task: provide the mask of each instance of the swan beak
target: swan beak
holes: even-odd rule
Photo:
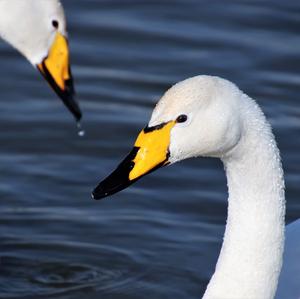
[[[37,67],[40,72],[64,103],[69,110],[74,116],[78,122],[81,118],[82,114],[78,104],[77,103],[74,98],[75,92],[73,84],[73,80],[71,72],[69,54],[69,48],[67,38],[58,32],[57,31],[55,38],[47,56]]]
[[[139,135],[136,141],[133,149],[125,159],[119,165],[114,172],[101,182],[99,184],[93,191],[92,196],[95,199],[100,199],[118,192],[126,188],[138,180],[138,179],[162,166],[169,164],[169,150],[171,130],[174,126],[176,122],[171,120],[170,122],[164,123],[154,127],[146,127]]]

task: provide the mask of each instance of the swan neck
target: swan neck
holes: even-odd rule
[[[285,207],[283,175],[279,152],[271,130],[263,116],[259,125],[251,126],[251,130],[247,130],[247,135],[243,136],[238,146],[228,156],[223,158],[227,179],[229,196],[228,201],[228,215],[223,243],[214,274],[208,286],[204,296],[205,299],[238,299],[242,298],[269,299],[274,298],[282,263],[282,257],[284,241],[284,223]],[[252,130],[257,127],[261,129]]]

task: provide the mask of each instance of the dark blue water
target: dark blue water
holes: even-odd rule
[[[78,95],[84,115],[85,137],[79,138],[72,118],[40,76],[20,55],[4,43],[0,42],[0,198],[0,298],[123,299],[145,298],[149,299],[200,298],[213,271],[222,239],[227,208],[226,182],[221,163],[216,160],[191,160],[160,170],[113,197],[99,202],[93,201],[89,195],[94,186],[112,170],[130,149],[139,130],[147,123],[154,105],[164,91],[177,81],[198,74],[218,75],[234,81],[243,90],[259,102],[272,124],[282,153],[287,189],[287,223],[300,217],[300,101],[300,3],[296,1],[241,1],[161,0],[64,0],[68,20],[73,69]]]

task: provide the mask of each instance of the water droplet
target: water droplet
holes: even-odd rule
[[[83,130],[80,122],[77,122],[78,134],[78,136],[82,137],[85,136],[85,131]]]
[[[85,131],[84,130],[80,130],[78,133],[79,136],[81,137],[85,136]]]

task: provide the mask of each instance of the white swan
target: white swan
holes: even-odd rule
[[[199,76],[178,83],[165,93],[154,110],[149,124],[140,134],[132,151],[111,175],[99,184],[92,194],[95,199],[99,199],[119,191],[131,184],[146,174],[162,166],[192,157],[218,157],[223,161],[227,177],[229,194],[228,215],[223,244],[214,273],[208,285],[203,299],[267,299],[274,298],[281,268],[284,243],[284,231],[285,201],[283,172],[279,152],[270,126],[258,105],[229,81],[217,77]],[[284,299],[293,299],[288,297],[280,297]]]
[[[78,122],[81,117],[81,112],[77,103],[74,99],[74,90],[72,77],[69,60],[69,50],[67,38],[66,23],[62,6],[59,0],[0,0],[0,37],[10,44],[26,57],[41,73],[77,120]]]

